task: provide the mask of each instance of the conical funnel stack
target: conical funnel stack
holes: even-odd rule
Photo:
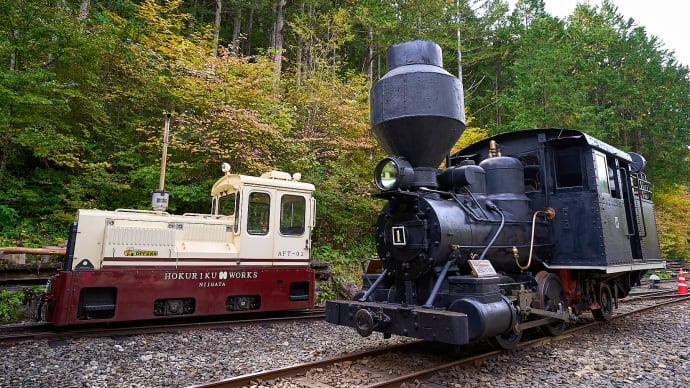
[[[437,44],[427,41],[411,41],[391,46],[387,52],[388,73],[372,86],[371,97],[371,118],[372,132],[384,149],[391,155],[403,156],[413,167],[437,167],[449,152],[465,128],[463,89],[461,81],[443,69],[441,49]]]

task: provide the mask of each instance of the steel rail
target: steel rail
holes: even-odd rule
[[[137,322],[135,327],[131,324],[123,324],[117,327],[98,325],[86,327],[54,327],[49,324],[13,325],[0,328],[0,346],[31,340],[44,340],[93,337],[124,336],[204,329],[224,328],[248,325],[254,325],[291,322],[298,321],[322,321],[325,317],[325,309],[315,309],[307,312],[298,312],[282,317],[249,318],[226,320],[198,321],[179,323],[169,323],[165,324],[148,322]]]
[[[304,375],[310,370],[323,369],[345,361],[353,361],[367,357],[376,356],[391,352],[411,350],[426,341],[415,341],[409,343],[376,349],[368,351],[348,354],[286,367],[223,379],[191,386],[195,388],[223,388],[251,386],[258,381],[272,381],[278,379],[294,378]],[[452,368],[486,360],[509,351],[503,350],[495,350],[484,353],[473,355],[439,365],[395,377],[368,385],[369,388],[382,387],[396,387],[405,382],[411,382]],[[552,337],[544,337],[522,342],[514,349],[527,349],[548,343],[561,341],[571,337],[575,334],[595,327],[599,327],[611,321],[594,321],[582,324],[564,331],[561,335]],[[652,306],[644,306],[636,310],[615,315],[611,320],[619,319],[664,306],[684,302],[690,299],[690,295],[678,295],[679,297],[672,300],[658,303]]]
[[[313,369],[329,367],[341,362],[358,360],[365,357],[376,356],[392,352],[408,350],[413,348],[423,341],[415,341],[408,343],[388,346],[371,350],[348,354],[281,368],[228,378],[221,380],[191,386],[190,388],[202,388],[220,387],[224,388],[241,387],[249,386],[254,381],[260,380],[264,381],[290,377],[295,377]]]
[[[396,387],[405,382],[428,377],[433,374],[459,366],[464,366],[479,361],[484,361],[505,352],[504,350],[497,350],[491,352],[458,360],[434,367],[400,376],[383,382],[368,385],[367,388]],[[595,321],[574,327],[563,332],[561,335],[552,337],[544,337],[520,343],[515,349],[528,349],[548,343],[561,341],[571,337],[575,334],[581,332],[588,330],[594,327],[599,327],[611,321]],[[652,306],[645,306],[636,310],[616,315],[611,320],[617,320],[664,306],[680,303],[690,300],[690,295],[683,295],[683,297],[669,301],[659,303]]]

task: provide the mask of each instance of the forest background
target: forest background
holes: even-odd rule
[[[318,214],[313,257],[334,263],[341,271],[374,254],[373,228],[381,202],[371,198],[373,166],[385,155],[368,131],[368,89],[385,71],[385,49],[394,43],[414,39],[429,39],[442,45],[446,70],[463,77],[468,127],[456,148],[489,135],[526,128],[559,127],[578,129],[627,151],[642,153],[648,160],[647,174],[654,185],[662,249],[667,258],[690,258],[690,80],[688,69],[632,19],[624,19],[608,1],[599,7],[579,5],[565,21],[545,13],[542,0],[520,0],[512,11],[504,0],[299,0],[0,0],[0,246],[39,246],[63,243],[78,208],[150,208],[150,191],[158,188],[164,113],[172,114],[166,182],[171,198],[170,212],[208,213],[210,186],[220,175],[220,163],[228,161],[236,172],[256,175],[271,169],[302,173],[303,180],[317,185]]]

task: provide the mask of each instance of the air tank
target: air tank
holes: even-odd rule
[[[442,68],[442,55],[440,47],[433,42],[418,40],[392,45],[387,52],[387,73],[372,86],[370,104],[372,132],[384,149],[390,155],[402,156],[416,169],[420,167],[436,168],[440,164],[465,129],[463,90],[461,81]]]

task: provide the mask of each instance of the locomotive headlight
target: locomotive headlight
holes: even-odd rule
[[[376,186],[381,190],[385,191],[408,187],[412,180],[414,175],[414,171],[410,164],[404,159],[393,156],[385,159],[379,162],[375,170],[374,178]]]

